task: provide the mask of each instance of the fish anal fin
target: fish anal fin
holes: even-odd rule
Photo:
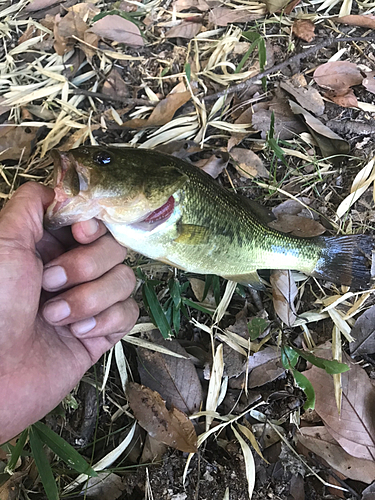
[[[175,243],[179,243],[192,245],[205,244],[209,242],[209,231],[206,227],[189,224],[181,224],[178,228],[178,233],[179,233],[178,237],[174,241]]]
[[[249,286],[257,290],[264,290],[265,286],[264,282],[260,277],[257,272],[258,271],[255,271],[244,274],[238,275],[227,275],[223,276],[223,278],[234,281],[240,284],[247,286]]]

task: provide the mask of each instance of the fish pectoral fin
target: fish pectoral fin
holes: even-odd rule
[[[203,226],[199,226],[191,224],[181,224],[178,228],[179,235],[174,241],[178,243],[193,245],[200,244],[204,244],[209,242],[209,230]]]
[[[249,286],[257,290],[264,290],[265,288],[265,283],[260,277],[257,272],[258,271],[254,271],[246,274],[236,275],[227,275],[223,276],[223,278],[234,281],[240,284],[247,286]]]

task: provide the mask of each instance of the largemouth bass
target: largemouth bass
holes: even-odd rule
[[[192,165],[180,159],[149,150],[128,148],[98,147],[79,147],[69,152],[52,151],[55,169],[55,199],[46,212],[46,225],[51,228],[57,228],[95,217],[101,220],[119,243],[150,258],[161,261],[186,271],[204,274],[216,274],[229,279],[258,288],[262,285],[256,270],[269,269],[293,269],[337,283],[359,288],[370,287],[371,278],[370,267],[373,239],[370,235],[323,236],[312,238],[301,238],[281,233],[268,227],[260,221],[247,201],[222,187],[208,175]]]

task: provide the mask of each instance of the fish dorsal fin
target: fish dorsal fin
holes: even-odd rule
[[[276,220],[276,218],[270,209],[260,204],[254,200],[247,198],[241,195],[238,195],[245,206],[247,205],[251,211],[256,217],[259,221],[266,225],[270,222]]]
[[[178,228],[179,235],[174,241],[177,243],[192,245],[205,244],[209,243],[209,229],[205,227],[191,224],[181,224]]]
[[[238,275],[226,275],[222,277],[224,278],[233,281],[246,286],[249,286],[257,290],[265,290],[265,283],[260,277],[257,272],[258,271],[254,271],[249,273]]]

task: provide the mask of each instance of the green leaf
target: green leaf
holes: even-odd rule
[[[311,353],[298,349],[294,350],[303,358],[319,368],[323,369],[329,374],[336,374],[343,373],[349,370],[351,368],[346,364],[340,362],[336,360],[328,360],[316,356]]]
[[[31,449],[35,462],[37,468],[44,488],[47,496],[48,500],[59,500],[59,495],[58,490],[53,474],[50,464],[46,455],[43,448],[43,443],[36,428],[34,424],[30,429],[29,433],[30,445]]]
[[[175,306],[177,308],[179,307],[181,302],[180,285],[178,280],[174,278],[171,278],[168,283],[168,287]]]
[[[219,276],[215,275],[213,275],[212,284],[214,297],[217,306],[219,304],[221,299],[220,292],[220,280]]]
[[[292,372],[297,385],[305,394],[307,399],[303,407],[305,410],[310,409],[314,409],[315,405],[315,392],[311,383],[305,376],[296,369],[292,368]]]
[[[191,78],[191,67],[189,63],[186,63],[184,67],[185,72],[186,76],[187,79],[190,84]]]
[[[249,48],[242,58],[240,62],[237,66],[235,70],[235,74],[239,73],[248,59],[251,54],[255,48],[258,44],[258,40],[255,40],[250,46]]]
[[[180,307],[173,307],[172,311],[173,315],[172,317],[174,332],[175,330],[176,336],[179,332],[180,328],[180,320],[181,318]]]
[[[153,322],[158,328],[165,339],[172,337],[172,332],[171,328],[164,311],[160,304],[153,286],[150,285],[148,281],[145,281],[142,290],[143,297],[144,303],[146,307],[149,311],[150,316]]]
[[[248,324],[248,331],[250,336],[250,340],[253,341],[257,339],[266,329],[268,327],[269,323],[268,321],[262,318],[260,318],[254,317]]]
[[[290,369],[295,367],[297,363],[299,356],[295,349],[294,349],[286,345],[282,347],[281,352],[281,360],[284,368],[286,369]]]
[[[189,307],[191,307],[195,309],[210,315],[214,314],[213,313],[199,304],[190,300],[190,299],[184,297],[182,300],[183,304]]]
[[[258,46],[259,58],[260,70],[263,71],[266,64],[266,49],[265,40],[260,36],[258,40]]]
[[[36,422],[32,427],[34,431],[38,434],[39,439],[45,444],[61,459],[69,466],[79,473],[85,474],[92,477],[98,475],[95,471],[79,453],[67,442],[47,426],[41,422]]]
[[[211,287],[213,283],[213,281],[214,275],[206,275],[204,292],[203,293],[202,302],[206,299],[208,292]]]
[[[9,473],[13,472],[17,464],[19,458],[22,452],[26,442],[27,436],[28,438],[29,429],[25,429],[17,441],[16,445],[14,446],[12,450],[10,459],[6,467],[5,471]]]

